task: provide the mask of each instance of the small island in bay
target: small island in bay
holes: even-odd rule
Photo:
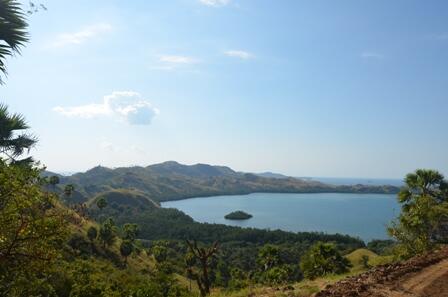
[[[247,213],[243,211],[235,211],[230,213],[226,215],[225,214],[225,219],[232,220],[245,220],[249,219],[253,217],[252,215]]]

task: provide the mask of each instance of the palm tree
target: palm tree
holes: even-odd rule
[[[446,193],[448,186],[447,182],[444,180],[444,176],[439,172],[434,170],[423,169],[419,169],[412,173],[406,175],[405,182],[405,187],[400,191],[399,196],[399,203],[413,204],[419,197],[424,196],[428,196],[440,202],[447,198]]]
[[[0,73],[7,74],[5,61],[8,56],[11,56],[16,53],[20,53],[20,49],[28,40],[28,34],[26,30],[28,25],[26,21],[25,13],[20,6],[19,2],[14,0],[0,0],[0,69]],[[3,80],[0,75],[0,84],[3,84]]]
[[[6,105],[0,104],[0,154],[6,155],[9,160],[14,163],[20,162],[24,163],[33,161],[30,157],[22,160],[17,160],[17,158],[30,150],[36,143],[37,139],[32,135],[19,132],[29,128],[23,116],[19,114],[10,114]]]
[[[398,196],[398,200],[402,205],[402,211],[397,220],[393,221],[391,226],[388,228],[389,234],[396,238],[402,245],[403,256],[407,257],[415,255],[432,248],[435,243],[448,240],[448,183],[440,172],[433,170],[419,169],[412,173],[408,174],[405,179],[405,185],[400,192]]]

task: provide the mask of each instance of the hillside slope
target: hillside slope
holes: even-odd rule
[[[351,193],[397,193],[399,188],[392,186],[368,186],[364,185],[344,186],[336,186],[313,181],[308,181],[295,178],[280,178],[264,177],[254,174],[237,172],[227,167],[221,166],[213,166],[205,164],[183,165],[172,161],[145,167],[127,167],[112,169],[98,166],[83,173],[78,173],[68,177],[60,177],[62,186],[66,184],[75,184],[77,202],[84,202],[100,193],[118,189],[128,189],[140,191],[156,202],[204,196],[242,194],[257,192],[298,193],[332,192]]]
[[[416,296],[437,297],[444,297],[448,296],[448,247],[446,246],[427,254],[413,258],[407,261],[388,265],[379,266],[359,275],[347,278],[332,285],[327,286],[324,290],[314,295],[317,297],[340,297],[344,296],[375,297],[412,297]]]

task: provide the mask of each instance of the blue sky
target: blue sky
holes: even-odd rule
[[[445,0],[427,2],[410,0],[340,1],[302,0],[176,0],[156,1],[80,0],[76,1],[44,0],[48,10],[30,16],[31,41],[20,56],[9,60],[7,85],[1,87],[0,97],[11,109],[25,115],[40,141],[33,154],[53,171],[81,171],[97,165],[111,166],[145,165],[170,160],[189,164],[204,163],[227,165],[237,170],[258,172],[267,170],[299,176],[368,177],[399,178],[417,168],[434,168],[448,174],[448,97],[448,4]]]

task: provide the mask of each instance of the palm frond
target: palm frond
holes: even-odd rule
[[[29,128],[23,116],[19,114],[11,114],[9,113],[6,105],[0,104],[0,153],[7,155],[10,159],[14,160],[18,157],[29,151],[37,142],[37,138],[32,135],[24,133],[18,135],[17,130],[18,132]]]
[[[20,49],[28,40],[28,36],[27,29],[28,25],[26,20],[26,16],[18,1],[12,0],[0,0],[0,71],[6,76],[7,71],[5,62],[6,58],[16,53],[20,55]],[[3,83],[2,77],[0,75],[0,84]]]

